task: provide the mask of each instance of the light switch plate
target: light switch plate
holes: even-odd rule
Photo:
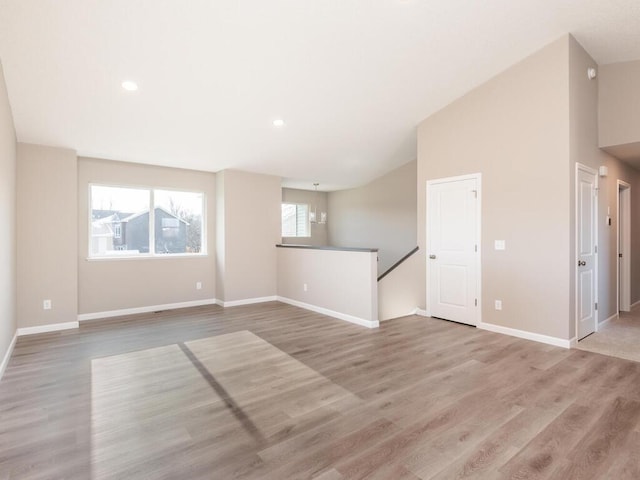
[[[495,250],[505,250],[506,248],[506,244],[505,240],[495,240],[494,245]]]

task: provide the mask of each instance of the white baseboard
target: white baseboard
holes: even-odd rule
[[[1,363],[0,364],[0,380],[1,380],[11,357],[13,350],[15,346],[18,335],[16,331],[11,342],[10,343]]]
[[[265,297],[259,297],[239,300],[229,301],[216,300],[216,304],[225,307],[230,307],[246,305],[268,302],[273,301],[277,301],[279,297],[275,296],[269,296]]]
[[[19,336],[28,335],[51,332],[72,329],[79,328],[79,321],[71,321],[73,322],[68,322],[53,324],[49,324],[40,326],[17,328],[17,335]]]
[[[612,315],[598,324],[599,327],[603,326],[612,320],[616,318],[618,318],[618,313],[616,313]]]
[[[573,337],[570,341],[570,348],[574,348],[576,347],[578,342],[577,337]]]
[[[571,340],[564,339],[526,331],[511,328],[488,323],[480,322],[477,326],[477,328],[493,332],[512,336],[551,345],[568,349],[571,345]]]
[[[424,309],[416,308],[415,314],[419,316],[428,317],[427,311]]]
[[[388,318],[381,318],[380,317],[379,322],[385,322],[387,321],[405,317],[409,316],[416,315],[417,309],[415,308],[409,311],[409,312],[392,317]]]
[[[635,302],[630,306],[630,310],[634,309],[633,308],[638,306],[639,304],[640,306],[640,300]]]
[[[86,321],[134,314],[155,312],[157,311],[191,307],[209,305],[218,303],[217,299],[206,299],[204,300],[199,300],[182,302],[150,306],[123,309],[99,312],[82,314],[78,314],[78,321]]]
[[[285,303],[332,317],[352,323],[370,328],[375,328],[379,327],[379,320],[369,320],[346,314],[310,304],[287,298],[278,296],[276,300]]]

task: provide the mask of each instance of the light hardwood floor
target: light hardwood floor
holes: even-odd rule
[[[439,320],[410,317],[383,323],[380,329],[369,330],[278,302],[242,307],[201,307],[85,323],[80,329],[20,338],[0,386],[0,479],[313,479],[328,480],[353,479],[640,479],[640,364],[584,351],[560,349]]]

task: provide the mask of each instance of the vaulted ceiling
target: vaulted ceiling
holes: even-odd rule
[[[0,0],[0,52],[19,141],[74,148],[79,155],[211,171],[234,168],[283,176],[289,185],[307,188],[316,180],[325,190],[360,185],[416,157],[415,127],[421,120],[519,60],[570,31],[600,64],[640,59],[640,2],[634,0],[77,0]],[[125,79],[137,82],[138,90],[130,93],[120,86]],[[274,127],[275,119],[284,119],[284,126]]]

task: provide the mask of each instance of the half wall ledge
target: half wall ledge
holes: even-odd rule
[[[302,249],[325,250],[341,251],[356,252],[378,252],[379,248],[370,248],[348,247],[322,246],[318,246],[299,244],[276,244],[276,247],[281,248],[295,248]]]
[[[378,308],[377,262],[378,249],[370,248],[349,248],[283,244],[277,244],[277,296],[282,301],[304,308],[372,328],[379,327]]]

